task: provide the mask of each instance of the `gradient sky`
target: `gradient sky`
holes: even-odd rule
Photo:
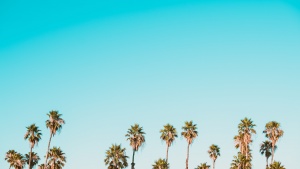
[[[223,1],[151,0],[139,1],[135,0],[85,1],[17,1],[1,0],[0,5],[0,124],[1,131],[0,144],[0,168],[8,168],[8,163],[4,161],[5,153],[11,148],[23,154],[29,152],[29,143],[23,139],[28,124],[36,123],[44,133],[42,139],[34,151],[43,157],[46,152],[47,143],[50,135],[45,126],[46,114],[51,110],[59,110],[66,122],[61,132],[53,138],[52,146],[60,146],[67,156],[67,163],[64,169],[98,169],[105,168],[104,162],[105,152],[113,143],[122,144],[131,160],[132,151],[124,136],[131,124],[138,123],[143,126],[146,133],[146,144],[136,156],[136,169],[151,169],[154,160],[165,156],[166,145],[159,139],[159,131],[165,123],[172,123],[180,133],[185,120],[193,120],[198,126],[199,136],[192,145],[190,152],[190,168],[194,168],[202,162],[212,163],[207,154],[208,147],[212,144],[221,146],[221,157],[217,160],[216,169],[229,168],[232,158],[237,152],[234,147],[233,137],[237,132],[237,126],[240,120],[245,117],[251,118],[257,126],[253,144],[253,169],[265,168],[265,158],[259,154],[259,144],[266,139],[262,133],[265,124],[272,120],[280,121],[285,133],[284,137],[279,141],[275,159],[280,161],[289,169],[295,169],[299,166],[296,160],[300,146],[299,123],[300,113],[300,3],[296,1],[254,1]],[[169,151],[169,161],[172,169],[184,168],[187,142],[179,137]]]

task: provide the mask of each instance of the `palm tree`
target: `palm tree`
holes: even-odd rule
[[[169,163],[166,161],[168,160],[162,159],[161,158],[154,162],[153,166],[152,164],[153,168],[154,169],[169,169]]]
[[[242,133],[237,134],[239,135],[234,136],[234,140],[235,148],[237,149],[239,148],[241,153],[244,154],[245,154],[245,150],[246,152],[245,147],[246,147],[243,137],[244,139],[244,134]]]
[[[165,141],[167,146],[166,155],[166,160],[168,163],[168,154],[169,148],[172,144],[174,141],[177,136],[178,138],[176,128],[175,129],[172,125],[168,124],[167,125],[166,124],[162,130],[160,130],[161,135],[160,138]]]
[[[261,155],[265,155],[266,159],[266,168],[268,168],[268,160],[269,158],[272,154],[272,142],[268,141],[264,141],[260,146],[260,151]],[[275,144],[275,149],[276,151],[277,147]]]
[[[23,169],[25,165],[25,161],[23,155],[13,150],[9,150],[6,154],[5,160],[10,164],[10,167],[8,168],[14,167],[16,169]]]
[[[234,156],[234,160],[233,158],[230,169],[251,169],[251,165],[252,166],[250,162],[251,162],[251,159],[247,159],[245,155],[244,155],[240,152],[239,151],[237,156]]]
[[[119,145],[113,144],[106,152],[106,158],[104,159],[105,165],[108,165],[108,169],[122,169],[127,167],[128,165],[127,160],[128,156],[126,156],[125,150],[127,149],[123,148],[122,150],[121,145]]]
[[[282,163],[275,161],[270,165],[271,166],[267,169],[287,169],[282,165],[280,164]]]
[[[38,157],[37,153],[33,152],[29,152],[28,154],[25,154],[25,159],[26,163],[30,166],[30,169],[32,169],[36,164],[37,166],[39,159],[40,161],[39,155]]]
[[[28,162],[29,160],[29,165],[28,163],[29,169],[33,168],[32,167],[31,163],[32,159],[31,161],[32,150],[36,144],[40,141],[41,137],[42,134],[38,128],[35,124],[31,124],[30,126],[26,127],[27,128],[27,132],[25,134],[24,139],[29,141],[30,145],[30,150],[29,157]]]
[[[47,151],[44,165],[46,169],[48,168],[47,163],[48,156],[50,148],[50,145],[52,137],[57,133],[55,132],[60,132],[61,128],[62,130],[62,125],[65,124],[65,121],[61,118],[62,114],[59,114],[58,111],[52,111],[54,110],[50,111],[47,115],[49,116],[49,118],[46,122],[46,127],[50,129],[50,138],[48,143],[48,147]]]
[[[61,147],[54,147],[51,149],[50,150],[48,154],[49,159],[48,166],[52,169],[62,169],[66,162],[66,157],[64,152],[63,154],[63,151],[59,148]]]
[[[282,137],[284,133],[282,129],[280,127],[280,123],[279,123],[275,121],[271,121],[266,124],[265,128],[266,129],[262,132],[265,133],[267,138],[269,138],[269,139],[272,143],[272,154],[271,163],[275,162],[274,161],[275,146],[278,140]]]
[[[210,146],[208,152],[208,153],[210,157],[213,161],[213,169],[215,169],[215,162],[218,157],[219,155],[220,157],[220,148],[216,145],[214,144]]]
[[[130,142],[130,146],[132,147],[133,151],[133,155],[132,159],[131,168],[134,169],[134,164],[135,166],[134,160],[134,156],[136,151],[138,151],[141,146],[145,143],[145,131],[144,133],[142,126],[141,128],[138,124],[134,124],[129,130],[128,128],[127,134],[125,136]]]
[[[249,153],[248,148],[249,144],[253,141],[252,140],[251,138],[252,134],[256,134],[256,132],[254,128],[256,126],[251,119],[245,118],[242,120],[241,121],[239,125],[238,124],[239,134],[240,132],[242,137],[243,136],[242,140],[243,140],[245,148],[245,154],[247,159],[248,159]]]
[[[196,124],[192,124],[194,123],[191,121],[190,122],[186,121],[184,126],[182,127],[183,131],[181,134],[185,139],[186,137],[186,139],[188,143],[187,152],[186,165],[186,169],[188,169],[189,152],[189,146],[192,144],[194,140],[198,135]]]
[[[202,163],[195,168],[196,169],[209,169],[210,167],[210,165],[207,165],[206,161],[205,163]]]

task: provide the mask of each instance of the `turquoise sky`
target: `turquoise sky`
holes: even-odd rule
[[[154,161],[161,157],[165,157],[165,144],[159,140],[159,131],[165,123],[172,123],[180,132],[185,120],[192,120],[198,124],[199,136],[190,149],[190,168],[194,168],[202,162],[212,163],[207,154],[208,147],[212,144],[221,146],[221,157],[217,160],[216,168],[222,169],[229,168],[232,158],[237,152],[234,147],[233,137],[237,132],[237,126],[241,118],[248,117],[255,121],[257,133],[252,144],[254,169],[261,169],[265,167],[265,158],[259,154],[259,145],[265,138],[262,132],[267,121],[275,120],[280,122],[285,132],[284,137],[279,141],[275,159],[280,161],[289,169],[295,169],[299,166],[296,160],[300,146],[299,124],[300,112],[300,1],[262,1],[251,0],[247,1],[181,0],[151,0],[139,1],[135,0],[85,1],[16,1],[2,0],[0,4],[0,124],[1,131],[0,144],[0,168],[9,168],[8,162],[4,161],[5,153],[11,148],[23,154],[29,152],[29,143],[23,139],[27,125],[35,123],[41,128],[43,135],[41,142],[34,150],[42,157],[42,164],[50,133],[45,127],[46,115],[52,109],[59,110],[66,122],[61,133],[53,138],[52,146],[60,146],[67,156],[67,163],[64,169],[97,169],[106,168],[103,161],[106,151],[112,143],[122,144],[127,150],[127,155],[131,157],[132,151],[124,136],[131,124],[138,123],[143,126],[146,133],[146,144],[136,156],[136,169],[151,169]],[[187,142],[179,137],[169,151],[169,161],[172,169],[184,168]]]

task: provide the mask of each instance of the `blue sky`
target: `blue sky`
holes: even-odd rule
[[[298,133],[300,82],[300,4],[296,1],[186,1],[179,0],[124,1],[97,1],[89,0],[84,2],[76,1],[38,1],[22,2],[0,1],[0,114],[0,126],[2,134],[0,138],[0,168],[9,168],[4,159],[5,153],[11,148],[23,154],[29,152],[29,144],[23,138],[28,125],[35,123],[41,128],[43,135],[41,143],[33,150],[43,157],[45,153],[50,132],[45,128],[46,114],[52,109],[59,110],[66,122],[61,133],[53,138],[52,146],[60,146],[67,156],[66,169],[82,168],[95,169],[105,168],[103,160],[107,149],[114,143],[120,144],[127,149],[127,155],[131,157],[132,152],[124,136],[131,124],[138,123],[143,126],[146,133],[146,144],[136,156],[136,168],[151,168],[153,161],[165,156],[165,144],[159,140],[159,131],[165,123],[171,123],[180,131],[184,121],[191,120],[198,124],[199,136],[191,147],[190,156],[190,168],[194,168],[202,162],[212,163],[207,154],[208,147],[212,144],[218,144],[221,148],[221,155],[216,164],[216,168],[229,168],[230,163],[236,153],[232,138],[236,134],[239,120],[245,117],[251,118],[257,125],[253,145],[253,168],[257,169],[265,167],[265,158],[258,153],[259,145],[265,138],[262,132],[267,121],[276,120],[280,122],[285,132],[284,137],[279,141],[275,159],[280,161],[288,168],[297,168],[296,158],[300,140]],[[181,168],[185,167],[186,141],[179,137],[169,151],[171,168]]]

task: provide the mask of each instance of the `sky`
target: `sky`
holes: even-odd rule
[[[2,134],[0,138],[0,168],[9,168],[8,163],[4,159],[6,151],[13,149],[23,154],[29,153],[29,143],[23,138],[27,127],[34,122],[43,132],[42,139],[34,150],[41,158],[43,163],[50,134],[45,125],[48,111],[58,110],[66,122],[61,132],[52,139],[51,146],[58,146],[65,152],[67,159],[64,169],[104,169],[105,151],[113,144],[122,144],[131,162],[132,149],[125,137],[128,128],[135,123],[140,124],[146,133],[146,143],[135,156],[136,168],[151,169],[155,160],[165,157],[166,145],[160,139],[159,131],[165,124],[170,123],[180,132],[184,122],[192,120],[197,124],[199,135],[191,146],[189,165],[193,169],[202,162],[212,163],[207,153],[208,147],[212,144],[217,144],[221,149],[221,156],[217,159],[216,168],[229,168],[232,158],[238,153],[234,146],[233,138],[237,133],[237,127],[241,119],[247,117],[252,119],[256,125],[257,134],[253,136],[252,150],[253,154],[253,169],[265,168],[265,158],[259,152],[259,144],[266,139],[262,132],[266,123],[274,120],[279,122],[285,132],[283,137],[278,143],[278,149],[275,154],[275,160],[280,161],[286,168],[295,169],[298,165],[296,158],[300,149],[299,120],[300,114],[300,5],[299,1],[255,0],[235,1],[197,0],[123,0],[97,1],[93,0],[79,1],[17,1],[1,0],[0,6],[0,126]],[[168,152],[171,169],[185,168],[187,142],[179,136]]]

